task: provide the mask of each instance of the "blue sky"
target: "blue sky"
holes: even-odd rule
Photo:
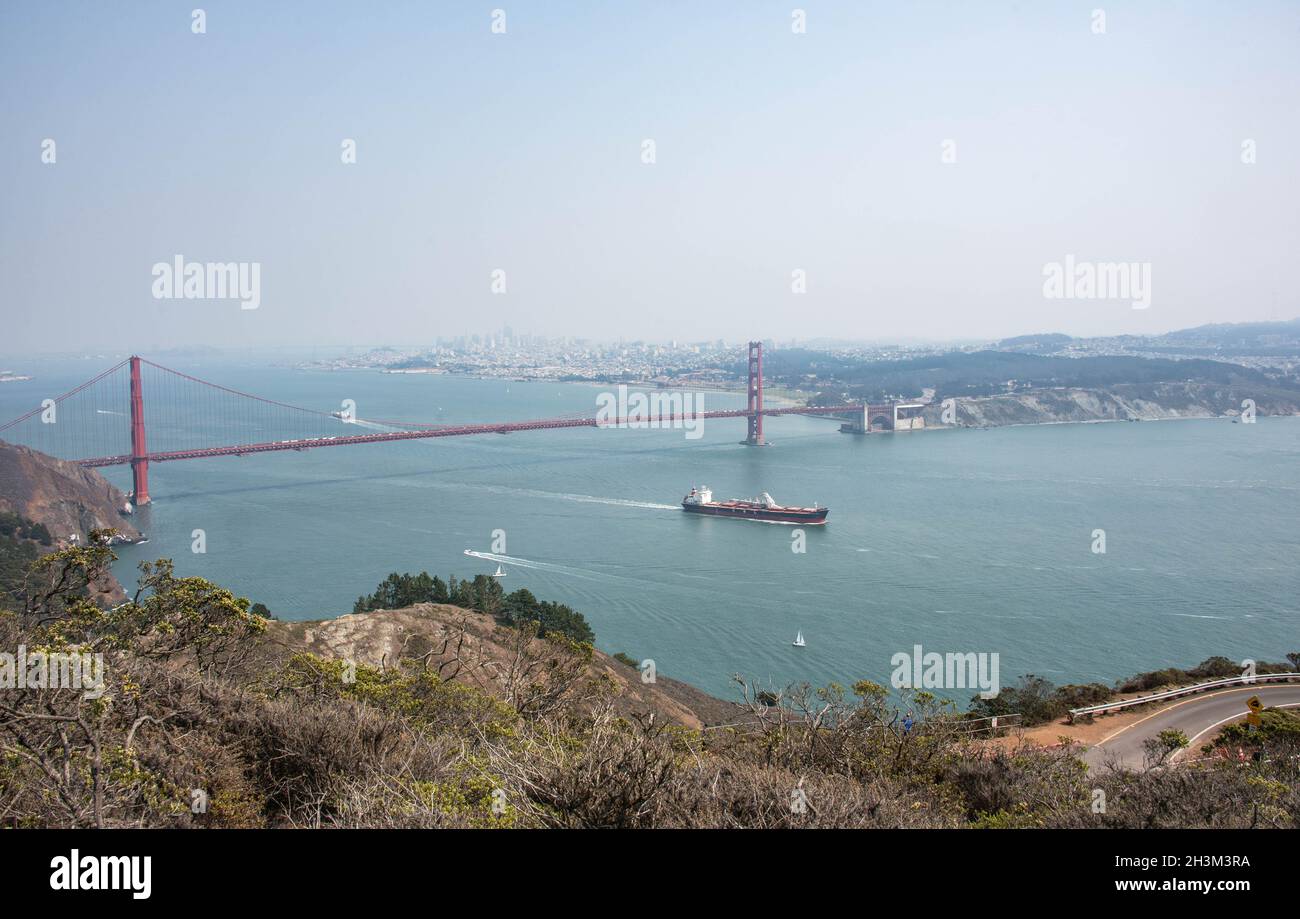
[[[879,340],[981,338],[1035,331],[1111,334],[1300,315],[1289,273],[1299,246],[1300,3],[805,3],[807,34],[791,33],[791,2],[205,3],[207,34],[191,33],[191,3],[6,3],[0,10],[0,250],[7,352],[160,346],[412,343],[500,327],[551,335],[669,339],[830,336]],[[179,254],[193,261],[258,261],[262,305],[247,312],[231,301],[154,300],[150,266]],[[1042,267],[1065,258],[1151,263],[1153,304],[1043,298]],[[357,163],[340,162],[342,139],[356,139]],[[506,10],[506,34],[490,32],[492,8]],[[807,294],[791,293],[792,270],[807,272]],[[507,293],[491,293],[491,271],[506,270]],[[57,162],[41,162],[43,139],[56,140]],[[656,141],[656,163],[641,162],[642,140]],[[1092,32],[1093,8],[1106,10],[1106,33]],[[1243,140],[1256,142],[1257,162],[1241,163]],[[942,162],[943,141],[955,141],[956,163]]]

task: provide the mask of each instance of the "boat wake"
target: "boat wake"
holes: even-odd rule
[[[572,493],[560,493],[536,489],[531,489],[500,485],[469,482],[440,481],[431,483],[432,487],[452,489],[460,491],[472,490],[490,493],[554,500],[561,500],[621,507],[680,511],[680,504],[668,504],[630,499],[606,497]]]
[[[680,510],[680,505],[674,505],[628,499],[611,498],[577,494],[557,493],[525,489],[511,489],[519,493],[537,497],[552,498],[579,502],[648,509]]]
[[[603,580],[590,572],[567,566],[531,560],[494,553],[465,549],[464,554],[468,556],[520,568],[530,569],[555,573],[590,580]]]

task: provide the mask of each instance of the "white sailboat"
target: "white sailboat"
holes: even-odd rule
[[[506,574],[500,564],[498,564],[497,568],[492,577],[498,578],[505,577]]]
[[[798,631],[795,640],[791,643],[795,647],[805,647],[806,643],[801,631]]]

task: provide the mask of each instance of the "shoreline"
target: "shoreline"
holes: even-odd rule
[[[510,383],[564,384],[591,387],[615,387],[620,385],[652,391],[692,392],[745,397],[747,393],[745,386],[738,382],[734,388],[719,384],[664,383],[647,380],[621,380],[599,379],[561,380],[548,377],[524,376],[499,376],[473,372],[459,372],[436,368],[391,369],[377,366],[332,368],[297,366],[295,370],[322,372],[376,372],[388,375],[441,376]],[[1004,423],[927,424],[922,430],[944,430],[961,429],[984,430],[1008,427],[1031,427],[1057,425],[1202,420],[1239,418],[1239,411],[1217,414],[1208,411],[1202,414],[1156,415],[1124,418],[1112,417],[1090,418],[1052,418],[1034,421],[1011,421]],[[786,390],[780,394],[765,393],[765,405],[772,407],[805,406],[817,393],[812,391]],[[961,400],[977,405],[1016,394],[1004,394]],[[828,405],[824,414],[809,414],[827,420],[842,420],[842,415]],[[1300,411],[1273,413],[1258,411],[1257,417],[1300,417]],[[1115,395],[1104,389],[1081,391],[1110,396]],[[931,402],[926,406],[932,410],[941,403]],[[885,431],[876,433],[912,433]]]

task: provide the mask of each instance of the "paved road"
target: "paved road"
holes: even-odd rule
[[[1232,722],[1243,720],[1247,713],[1244,701],[1257,694],[1267,707],[1300,707],[1300,684],[1268,684],[1229,689],[1185,698],[1150,714],[1136,722],[1111,734],[1085,752],[1084,760],[1094,768],[1112,760],[1129,769],[1141,769],[1144,765],[1143,742],[1167,729],[1181,729],[1191,742],[1188,748],[1173,759],[1189,753],[1194,756],[1216,727]]]

